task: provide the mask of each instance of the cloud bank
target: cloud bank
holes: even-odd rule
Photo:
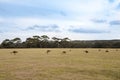
[[[7,38],[17,37],[19,36],[23,39],[25,39],[25,37],[36,35],[41,35],[45,34],[51,36],[61,37],[65,37],[67,36],[71,38],[72,39],[78,39],[82,40],[84,39],[88,40],[95,39],[120,39],[120,35],[119,37],[120,31],[120,0],[34,0],[36,1],[30,0],[0,0],[0,37],[1,37],[0,41],[1,41]]]

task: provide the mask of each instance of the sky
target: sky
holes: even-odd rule
[[[68,37],[73,40],[103,40],[120,39],[120,0],[0,0],[0,42],[1,42],[5,39],[12,39],[16,37],[20,37],[23,41],[24,40],[28,37],[32,37],[34,35],[39,35],[39,36],[43,35],[47,35],[50,37],[55,37],[53,36],[60,38]]]

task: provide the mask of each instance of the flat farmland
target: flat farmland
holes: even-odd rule
[[[120,80],[120,49],[89,49],[85,48],[79,49],[70,49],[66,48],[68,49],[0,49],[0,80]],[[18,51],[16,53],[12,52],[14,51]]]

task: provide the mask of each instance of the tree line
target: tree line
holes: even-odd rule
[[[67,37],[63,38],[52,37],[51,39],[46,35],[39,36],[37,35],[35,36],[33,36],[25,39],[27,40],[23,41],[19,38],[15,38],[10,40],[11,39],[7,39],[3,40],[1,44],[0,43],[0,48],[120,48],[120,40],[71,40]]]

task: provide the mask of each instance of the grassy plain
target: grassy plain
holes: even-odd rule
[[[104,52],[107,50],[102,48],[100,52],[98,49],[84,49],[84,48],[82,49],[49,49],[50,50],[52,51],[47,54],[46,52],[48,49],[4,49],[0,49],[0,80],[120,80],[120,50],[119,48],[117,52],[116,49],[106,49],[110,52]],[[16,55],[12,54],[9,53],[15,50],[19,52]],[[66,51],[66,54],[62,54],[62,51]],[[86,50],[88,50],[88,53],[83,52]]]

